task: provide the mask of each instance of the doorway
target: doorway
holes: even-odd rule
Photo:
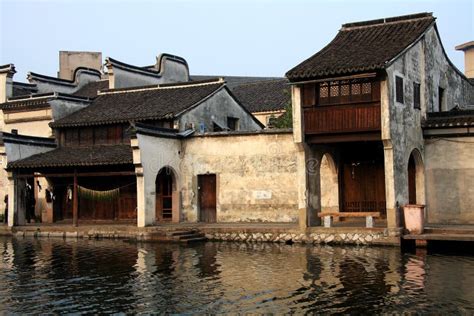
[[[164,222],[171,222],[173,218],[173,193],[175,190],[174,178],[172,170],[166,167],[160,170],[157,176],[155,184],[156,188],[156,217],[157,221]]]
[[[198,175],[198,181],[199,203],[199,212],[200,210],[199,218],[201,222],[210,223],[215,223],[216,221],[216,174],[210,174],[208,175]]]
[[[382,143],[368,142],[366,143],[357,143],[346,145],[343,150],[341,181],[342,203],[341,211],[346,212],[380,212],[383,218],[386,213],[385,182],[383,148]]]

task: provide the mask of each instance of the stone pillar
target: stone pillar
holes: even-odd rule
[[[299,225],[301,230],[305,230],[309,226],[308,217],[308,209],[307,186],[307,173],[306,166],[307,148],[301,143],[296,145],[298,149],[297,156],[297,175],[298,197]]]
[[[19,225],[20,226],[25,224],[25,218],[26,204],[24,200],[21,196],[21,192],[24,188],[27,180],[16,178],[13,173],[9,172],[8,175],[9,184],[8,213],[8,226],[10,227]]]
[[[147,226],[146,224],[145,203],[145,197],[144,180],[143,173],[139,173],[139,171],[136,171],[136,180],[137,188],[136,192],[137,196],[137,226],[139,227],[143,227]]]
[[[294,85],[292,87],[292,108],[293,130],[293,136],[294,142],[298,144],[304,142],[304,122],[302,114],[301,105],[301,88]]]
[[[13,227],[15,224],[15,220],[14,222],[15,217],[15,213],[16,195],[15,180],[13,174],[9,172],[8,175],[8,219],[7,219],[9,227]]]
[[[308,215],[308,221],[310,226],[320,226],[322,219],[316,215],[321,212],[321,161],[325,151],[324,149],[318,146],[312,146],[309,150],[306,162],[307,182]]]
[[[387,228],[394,228],[399,227],[399,220],[397,212],[395,197],[395,193],[394,172],[393,149],[391,141],[384,141],[384,163],[385,185],[386,204],[387,222]]]

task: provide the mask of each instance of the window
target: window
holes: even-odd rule
[[[68,129],[66,129],[65,134],[65,142],[66,146],[72,146],[77,145],[79,144],[79,140],[78,129],[72,128]]]
[[[414,96],[413,94],[414,100],[414,107],[415,109],[419,109],[421,108],[420,103],[421,103],[420,88],[420,84],[418,83],[414,83],[413,86]]]
[[[213,127],[212,131],[215,132],[219,132],[223,131],[222,127],[216,123],[214,121],[213,123]]]
[[[444,109],[444,89],[440,87],[438,89],[438,111],[443,111]]]
[[[395,77],[396,81],[396,102],[404,104],[404,89],[403,78],[397,76]]]
[[[307,84],[303,86],[301,90],[302,92],[302,103],[303,107],[310,107],[314,105],[315,105],[316,99],[315,92],[316,92],[314,84]]]
[[[239,119],[237,118],[231,117],[227,117],[227,126],[229,129],[234,131],[239,129]]]

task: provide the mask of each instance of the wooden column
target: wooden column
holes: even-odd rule
[[[78,190],[77,177],[77,173],[75,169],[74,174],[73,194],[73,226],[77,227],[78,225]]]

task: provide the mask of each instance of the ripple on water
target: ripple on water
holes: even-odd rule
[[[81,240],[75,241],[56,240],[14,239],[2,238],[0,242],[1,261],[0,266],[0,313],[69,313],[73,312],[94,313],[143,313],[158,312],[181,313],[296,313],[307,312],[330,313],[389,313],[405,311],[435,313],[474,313],[474,258],[465,256],[420,255],[400,254],[399,249],[389,248],[342,247],[317,246],[311,247],[270,244],[218,243],[210,242],[188,247],[169,244],[130,244],[119,241],[102,240],[98,241]]]

